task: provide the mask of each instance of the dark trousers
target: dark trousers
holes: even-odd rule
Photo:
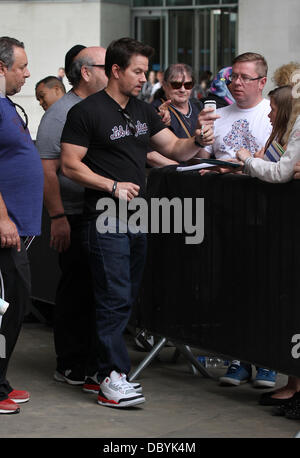
[[[57,359],[57,370],[72,369],[83,375],[94,375],[97,369],[96,348],[96,332],[93,293],[91,277],[88,262],[82,244],[82,224],[80,215],[73,215],[68,217],[71,228],[71,243],[69,249],[59,255],[59,263],[62,273],[56,294],[54,317],[54,340]]]
[[[9,303],[9,307],[2,318],[2,323],[0,331],[1,337],[1,343],[5,342],[5,358],[0,358],[0,400],[7,399],[7,394],[11,392],[12,388],[6,378],[7,371],[10,359],[16,344],[29,301],[30,293],[30,283],[31,283],[29,262],[27,257],[27,253],[22,241],[21,243],[21,252],[17,252],[16,248],[0,248],[0,267],[4,285],[5,301]]]
[[[96,228],[96,220],[86,222],[84,234],[84,242],[89,258],[94,288],[94,296],[95,302],[99,360],[98,371],[100,381],[110,374],[112,370],[128,374],[130,370],[130,361],[123,335],[130,317],[132,306],[138,294],[143,272],[146,255],[146,234],[134,234],[129,231],[125,233],[99,233]],[[117,219],[117,230],[119,223]]]

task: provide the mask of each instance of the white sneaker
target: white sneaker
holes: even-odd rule
[[[129,382],[127,379],[127,375],[124,373],[122,373],[120,374],[123,379],[124,380],[138,393],[142,393],[142,388],[141,384],[140,384],[137,382]]]
[[[100,388],[98,396],[98,404],[113,407],[123,407],[134,406],[145,402],[145,398],[142,394],[138,394],[131,384],[126,381],[126,375],[124,379],[124,374],[120,374],[115,371],[111,371],[110,377],[106,377],[100,385]]]

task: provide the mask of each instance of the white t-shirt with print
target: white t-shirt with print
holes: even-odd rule
[[[214,154],[217,159],[226,159],[235,158],[237,153],[241,148],[245,148],[253,154],[257,151],[264,147],[272,131],[272,127],[268,115],[270,111],[270,102],[264,98],[259,104],[252,108],[248,109],[239,108],[236,103],[217,110],[217,114],[221,116],[215,123],[215,141],[213,145],[204,148],[210,154]]]

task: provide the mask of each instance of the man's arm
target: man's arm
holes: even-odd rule
[[[16,247],[18,252],[21,250],[21,244],[20,239],[17,228],[14,222],[9,218],[6,205],[0,192],[0,228],[1,248],[9,248]]]
[[[178,162],[167,158],[156,151],[152,151],[148,153],[147,154],[147,164],[153,167],[162,167],[170,165],[178,165]]]
[[[60,159],[42,159],[42,163],[44,172],[44,202],[47,210],[50,217],[53,216],[64,213],[64,209],[61,197],[59,180],[57,174],[57,172],[60,166]],[[51,220],[51,225],[50,246],[60,252],[67,250],[70,244],[70,226],[66,216],[60,218]]]
[[[172,160],[180,162],[189,160],[196,155],[200,148],[199,144],[204,146],[212,144],[214,140],[214,135],[211,126],[206,125],[201,129],[196,129],[194,137],[184,139],[180,139],[173,134],[169,129],[164,129],[151,137],[151,143],[155,150]],[[194,142],[198,142],[198,145]]]
[[[87,152],[88,148],[68,143],[61,143],[61,167],[63,172],[66,176],[82,185],[82,186],[108,193],[112,193],[114,182],[114,180],[104,177],[95,173],[86,165],[82,161]],[[129,201],[138,195],[140,187],[134,183],[124,182],[118,182],[114,195],[118,198],[125,199]]]

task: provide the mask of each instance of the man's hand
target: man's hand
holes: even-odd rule
[[[70,235],[71,229],[68,221],[66,217],[51,220],[51,230],[50,247],[56,250],[60,253],[67,250],[70,245]]]
[[[242,169],[244,164],[236,159],[221,159],[224,161],[233,162],[239,164],[240,164],[240,168],[232,167],[229,164],[228,167],[224,166],[221,167],[219,166],[210,167],[206,169],[200,169],[199,172],[201,176],[202,176],[208,173],[213,172],[221,174],[226,174],[231,173],[238,174],[242,174]]]
[[[5,217],[0,219],[0,232],[1,244],[1,248],[9,248],[16,247],[16,248],[19,253],[21,250],[21,243],[17,228],[13,221],[8,217]]]
[[[213,144],[215,139],[214,136],[214,132],[212,127],[208,125],[202,125],[201,129],[196,129],[195,131],[195,135],[196,141],[202,145],[204,147]]]
[[[168,108],[171,103],[171,100],[168,100],[162,104],[158,107],[158,114],[160,115],[163,122],[167,127],[171,125],[171,116],[169,111]]]
[[[292,178],[296,179],[300,179],[300,161],[296,163],[294,167],[294,177]]]
[[[252,157],[251,153],[247,150],[248,149],[243,148],[242,149],[238,151],[236,155],[237,159],[239,159],[243,162],[245,162],[245,161],[248,157]]]
[[[127,182],[118,182],[117,185],[116,192],[115,190],[115,195],[118,199],[123,200],[131,201],[134,198],[138,196],[140,188],[139,186],[133,183]]]
[[[200,112],[198,116],[198,123],[197,128],[201,129],[201,127],[205,125],[212,126],[213,126],[215,121],[221,117],[220,115],[217,115],[213,107],[207,107]]]

